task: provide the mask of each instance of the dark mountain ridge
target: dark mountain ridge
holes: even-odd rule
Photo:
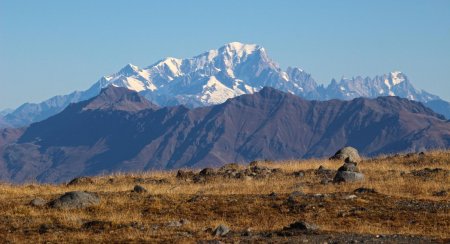
[[[341,147],[348,145],[354,146],[365,155],[371,155],[438,148],[448,148],[450,144],[450,122],[420,103],[396,97],[381,97],[374,99],[359,98],[349,101],[332,100],[328,101],[308,101],[294,95],[266,87],[259,92],[230,99],[222,104],[192,109],[181,106],[158,108],[135,92],[122,88],[110,86],[102,90],[100,95],[89,100],[71,105],[62,112],[43,121],[33,124],[23,132],[19,139],[2,147],[0,162],[0,179],[15,182],[33,181],[50,182],[66,181],[77,176],[123,171],[133,171],[190,167],[196,168],[221,165],[232,162],[247,162],[257,159],[277,160],[298,158],[327,157]]]

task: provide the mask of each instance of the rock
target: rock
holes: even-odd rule
[[[35,207],[40,207],[45,205],[46,203],[47,202],[43,199],[38,197],[34,199],[28,204]]]
[[[110,221],[102,221],[97,220],[93,221],[90,221],[83,224],[82,227],[83,229],[87,229],[96,231],[100,232],[101,231],[110,229],[112,226],[112,222]]]
[[[167,227],[181,227],[183,224],[179,221],[170,221],[166,223]]]
[[[320,184],[325,185],[331,182],[330,181],[329,179],[322,179],[320,182]]]
[[[343,199],[346,200],[352,200],[357,198],[357,196],[355,195],[346,195],[348,196],[344,196]]]
[[[202,169],[199,173],[200,176],[211,176],[215,175],[215,170],[211,168],[206,168]]]
[[[435,193],[434,191],[432,195],[434,196],[443,197],[448,195],[447,191],[443,190],[441,191],[437,191]]]
[[[415,170],[411,171],[411,173],[413,176],[426,178],[430,179],[434,176],[442,173],[445,174],[450,171],[440,168],[432,168],[434,169],[429,168],[425,168],[420,170]]]
[[[94,184],[94,181],[89,177],[79,177],[72,179],[67,185],[67,186],[82,185],[90,184]]]
[[[133,189],[133,192],[140,193],[144,193],[148,192],[147,189],[140,185],[135,185]]]
[[[302,171],[297,171],[292,174],[296,177],[304,177],[305,175],[305,171],[301,170]]]
[[[335,176],[333,180],[334,183],[349,182],[355,182],[362,181],[364,180],[364,176],[362,173],[345,171],[338,171]]]
[[[50,225],[45,224],[41,224],[39,227],[38,232],[40,234],[44,234],[48,232],[52,229],[52,226]]]
[[[314,174],[317,175],[326,176],[331,174],[335,172],[334,171],[329,169],[326,169],[324,166],[320,165],[318,169],[315,170]]]
[[[60,197],[51,201],[48,205],[53,208],[64,209],[77,209],[89,207],[98,205],[100,204],[100,200],[99,196],[95,193],[82,191],[71,191],[73,192],[68,192],[63,195]]]
[[[220,225],[215,229],[214,228],[213,234],[214,236],[218,236],[222,237],[227,235],[230,231],[229,227],[226,226],[222,224]]]
[[[336,152],[334,156],[330,157],[330,160],[347,160],[345,159],[349,158],[350,162],[355,162],[357,163],[361,161],[361,157],[360,157],[358,152],[357,149],[356,149],[352,147],[344,147]]]
[[[252,161],[251,163],[250,161],[249,167],[259,166],[260,164],[260,162],[258,161]]]
[[[354,190],[354,193],[364,194],[369,193],[376,193],[378,192],[374,189],[372,188],[368,188],[360,187],[362,188],[358,188]]]
[[[351,163],[344,163],[344,165],[339,168],[338,171],[342,171],[355,172],[359,173],[360,172],[356,165],[357,164]]]
[[[289,203],[295,203],[299,202],[300,199],[304,196],[306,195],[303,192],[299,191],[295,191],[290,194],[289,195],[287,201]]]
[[[182,225],[186,225],[190,224],[190,221],[186,219],[182,219],[179,221]]]
[[[302,232],[316,231],[319,229],[318,226],[302,221],[298,221],[291,224],[287,227],[286,227],[282,230],[295,231],[304,231]]]
[[[219,172],[224,172],[232,170],[233,171],[237,171],[241,169],[241,168],[238,164],[234,163],[228,163],[230,164],[226,164],[219,169]]]
[[[195,175],[196,174],[192,171],[188,170],[181,170],[181,169],[177,171],[177,173],[176,178],[181,180],[185,180],[192,179]]]

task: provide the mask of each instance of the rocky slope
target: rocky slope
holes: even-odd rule
[[[282,92],[272,88],[265,88],[256,93],[230,99],[222,104],[192,109],[182,106],[158,108],[137,93],[126,89],[109,86],[96,97],[86,101],[70,105],[62,112],[46,120],[31,125],[16,142],[5,145],[2,149],[0,179],[17,182],[36,180],[44,182],[65,181],[79,175],[92,175],[108,172],[216,166],[231,162],[247,162],[257,159],[270,159],[274,160],[328,156],[343,146],[352,145],[366,155],[436,148],[447,148],[450,144],[450,122],[419,103],[396,97],[382,97],[375,99],[358,98],[350,101],[308,101],[291,94]]]

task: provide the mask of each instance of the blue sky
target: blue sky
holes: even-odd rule
[[[102,76],[115,72],[129,62],[139,66],[147,66],[167,56],[186,58],[233,41],[260,44],[266,48],[270,57],[283,67],[298,66],[310,73],[320,83],[328,84],[331,79],[358,75],[371,76],[397,70],[405,72],[417,88],[424,89],[450,101],[450,0],[388,0],[366,1],[359,0],[263,1],[211,1],[158,1],[80,0],[74,1],[46,0],[40,1],[0,0],[0,109],[13,108],[25,102],[37,102],[53,96],[87,88]]]

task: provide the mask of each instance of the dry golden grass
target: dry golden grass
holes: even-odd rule
[[[249,228],[255,233],[269,233],[277,231],[297,220],[303,220],[319,225],[321,230],[328,233],[385,234],[417,235],[444,240],[450,238],[450,155],[450,151],[433,151],[424,156],[414,155],[408,157],[402,156],[367,159],[358,165],[367,178],[361,183],[334,184],[321,184],[322,177],[314,172],[320,166],[335,170],[343,164],[339,161],[316,160],[265,162],[258,165],[281,169],[281,173],[262,179],[226,179],[218,175],[204,183],[196,183],[177,180],[174,172],[150,172],[94,177],[94,184],[72,186],[43,184],[28,184],[20,185],[0,184],[0,239],[15,242],[85,242],[89,240],[97,242],[123,242],[134,241],[157,242],[165,241],[178,242],[193,242],[200,239],[204,240],[215,239],[207,229],[222,224],[228,225],[235,233],[243,233]],[[98,192],[102,200],[99,206],[77,210],[59,210],[46,207],[34,207],[27,204],[37,196],[50,201],[66,192],[76,190]],[[379,194],[359,194],[353,199],[347,199],[359,187],[374,188]],[[83,224],[92,220],[106,221],[110,226],[98,228],[83,228]],[[425,168],[440,168],[444,170],[424,176],[415,176],[411,173]],[[288,195],[294,191],[301,191],[307,194],[292,204],[287,202]],[[169,227],[166,223],[186,218],[190,222],[180,227]],[[130,191],[138,182],[147,189],[149,193],[139,194]],[[432,193],[445,190],[449,192],[446,196],[436,196]],[[304,177],[294,177],[293,172],[304,171]],[[277,193],[275,197],[267,196],[273,192]],[[239,239],[235,234],[230,239]]]

